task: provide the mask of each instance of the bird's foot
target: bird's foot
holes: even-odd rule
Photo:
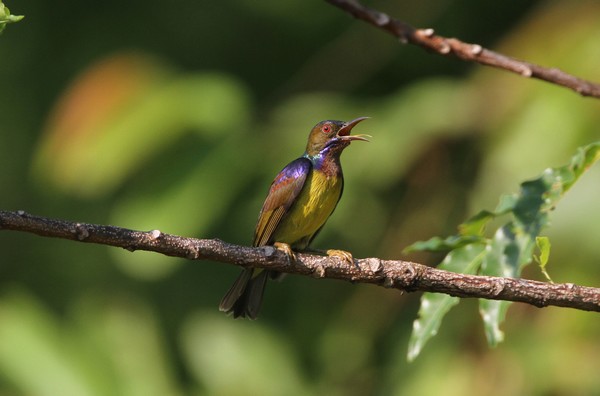
[[[286,243],[279,242],[275,242],[273,245],[275,248],[281,251],[286,254],[287,257],[289,262],[296,261],[296,257],[290,245]]]
[[[335,249],[328,249],[326,252],[329,257],[337,257],[341,259],[342,261],[355,265],[352,253],[351,253],[347,251]]]

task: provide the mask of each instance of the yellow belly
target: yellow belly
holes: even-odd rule
[[[305,183],[304,187],[296,202],[274,232],[273,240],[277,242],[283,242],[300,249],[304,249],[312,237],[324,224],[334,210],[342,191],[342,186],[343,182],[341,178],[328,177],[320,172],[311,172]]]

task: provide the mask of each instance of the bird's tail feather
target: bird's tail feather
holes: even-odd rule
[[[260,271],[257,276],[253,276],[255,270],[251,268],[247,268],[241,273],[223,298],[220,304],[219,309],[229,314],[233,314],[233,318],[242,317],[247,317],[251,319],[256,319],[258,315],[262,302],[267,279],[269,278],[269,271]]]

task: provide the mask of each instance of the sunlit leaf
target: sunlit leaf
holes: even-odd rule
[[[11,15],[11,14],[8,8],[0,1],[0,35],[2,32],[8,24],[17,22],[23,19],[25,17],[23,16],[15,15]]]
[[[547,263],[549,258],[550,250],[551,245],[548,237],[536,237],[536,245],[540,251],[540,255],[538,256],[540,265],[543,269],[545,267]]]
[[[569,164],[561,167],[546,169],[539,178],[522,183],[520,192],[512,203],[512,213],[514,220],[501,227],[495,235],[490,246],[490,252],[485,258],[482,264],[481,275],[508,277],[516,277],[520,276],[522,268],[532,261],[537,239],[541,230],[548,223],[548,214],[564,194],[599,157],[599,143],[594,143],[579,149]],[[490,345],[494,346],[503,340],[503,334],[499,325],[504,321],[507,310],[511,303],[507,301],[501,301],[480,299],[480,313],[484,322],[486,336]]]
[[[458,226],[459,233],[464,236],[482,235],[488,222],[496,216],[496,214],[487,210],[483,210],[463,223]]]
[[[497,231],[491,242],[488,253],[482,262],[481,275],[505,277],[515,277],[518,270],[519,248],[511,225],[505,225]],[[503,301],[480,299],[480,312],[483,319],[486,336],[490,345],[495,345],[503,340],[503,334],[499,327],[499,323],[504,320],[505,315],[508,305]]]
[[[516,205],[517,197],[515,194],[505,194],[500,197],[499,203],[496,208],[494,212],[494,215],[498,216],[499,215],[504,214],[513,210],[514,206]]]
[[[548,237],[536,237],[536,246],[540,252],[538,256],[535,256],[535,258],[538,263],[540,267],[541,271],[549,282],[553,282],[546,269],[546,266],[548,262],[549,258],[551,245],[550,241]]]
[[[544,274],[550,245],[549,239],[539,239],[541,229],[547,225],[549,213],[566,192],[590,166],[600,158],[600,143],[594,143],[579,149],[568,165],[545,170],[539,178],[522,182],[519,194],[508,194],[501,196],[499,204],[494,212],[483,210],[459,226],[459,234],[444,238],[434,237],[426,241],[418,241],[407,247],[405,251],[438,251],[451,250],[447,258],[452,258],[454,253],[473,246],[487,246],[485,253],[481,258],[480,274],[489,276],[506,277],[519,277],[523,267],[532,261],[536,243],[540,247],[541,255],[540,262],[545,262],[541,267]],[[458,301],[449,297],[424,294],[418,319],[415,323],[409,349],[409,359],[415,358],[425,341],[436,333],[443,316]],[[493,347],[503,340],[504,335],[499,326],[504,321],[510,302],[481,299],[479,308],[488,342]],[[485,239],[482,235],[489,221],[503,215],[507,215],[511,218],[496,231],[490,240]],[[444,261],[439,268],[447,268],[448,262]],[[459,264],[457,271],[462,272]]]
[[[562,178],[563,190],[565,191],[569,190],[572,186],[582,175],[586,171],[600,159],[600,142],[595,142],[578,149],[578,153],[572,158],[571,162],[567,167],[559,168],[558,171],[562,174],[558,175]]]

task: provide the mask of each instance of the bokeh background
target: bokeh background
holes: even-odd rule
[[[416,240],[453,233],[458,223],[482,209],[494,209],[500,194],[517,191],[520,182],[538,175],[545,167],[564,165],[577,148],[600,138],[600,102],[548,84],[430,54],[406,45],[321,1],[75,1],[14,0],[5,3],[15,14],[26,14],[26,20],[8,27],[0,38],[0,208],[77,221],[106,224],[249,244],[259,209],[273,176],[288,162],[302,153],[309,129],[320,120],[372,116],[356,130],[374,136],[370,144],[354,143],[343,155],[346,184],[344,197],[314,247],[348,249],[359,257],[407,258],[435,266],[439,255],[402,255],[402,249]],[[3,231],[0,235],[0,395],[434,395],[600,395],[600,319],[597,314],[564,309],[512,305],[505,325],[506,341],[494,350],[487,348],[475,301],[464,301],[447,316],[439,333],[412,364],[406,362],[407,344],[420,297],[378,287],[292,276],[269,285],[259,321],[235,321],[218,312],[216,305],[240,269],[225,264],[191,261]],[[366,3],[411,23],[540,64],[557,67],[587,79],[600,81],[600,2],[532,1],[427,0],[423,2],[373,1]],[[591,170],[569,193],[552,216],[550,273],[555,281],[599,285],[600,171]],[[536,279],[544,279],[533,265],[523,275]]]

